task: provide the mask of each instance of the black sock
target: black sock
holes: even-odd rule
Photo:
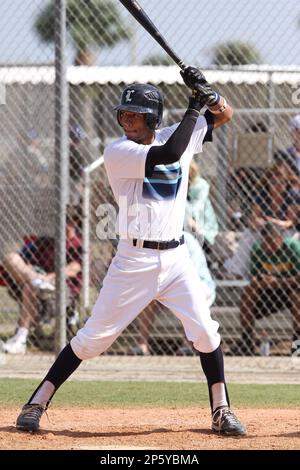
[[[226,396],[229,407],[230,405],[229,398],[227,389],[225,381],[224,366],[223,355],[220,345],[216,350],[210,353],[204,353],[200,352],[200,359],[203,371],[206,377],[208,385],[209,391],[209,396],[211,408],[213,408],[213,402],[211,390],[212,385],[216,383],[224,383],[225,387]]]
[[[33,393],[28,402],[29,404],[38,390],[45,381],[48,381],[54,385],[55,390],[49,401],[50,401],[56,391],[78,367],[82,361],[75,355],[69,343],[60,353],[59,355],[46,376]]]

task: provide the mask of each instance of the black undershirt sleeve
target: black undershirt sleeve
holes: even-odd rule
[[[151,147],[147,155],[145,172],[146,176],[151,175],[155,165],[164,164],[171,164],[179,160],[187,147],[194,129],[199,113],[196,109],[188,108],[180,124],[164,145]]]
[[[205,136],[203,140],[203,143],[208,142],[212,142],[213,138],[212,136],[212,132],[214,128],[214,115],[207,109],[205,113],[204,114],[205,119],[206,117],[207,125],[207,131]]]

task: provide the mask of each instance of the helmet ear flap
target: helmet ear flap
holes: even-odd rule
[[[157,124],[157,128],[161,125],[163,116],[163,101],[162,96],[160,100],[159,99],[158,107]]]
[[[157,114],[151,114],[149,113],[147,114],[146,123],[149,128],[153,130],[158,129],[162,121],[163,111],[163,102],[161,101],[159,101],[158,106],[158,110]]]

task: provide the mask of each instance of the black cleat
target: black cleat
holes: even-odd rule
[[[17,429],[25,431],[35,432],[39,430],[39,425],[40,419],[45,409],[42,405],[38,404],[27,404],[23,406],[22,410],[17,419],[16,424]]]
[[[229,436],[246,436],[246,430],[245,426],[241,423],[230,408],[225,407],[217,408],[214,412],[212,416],[212,431]]]

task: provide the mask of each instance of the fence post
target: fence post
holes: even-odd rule
[[[89,166],[84,168],[83,175],[83,207],[82,230],[83,243],[82,264],[83,288],[83,305],[85,314],[87,314],[90,302],[89,297],[90,272],[89,267],[89,261],[90,241],[89,237],[90,227],[90,175]]]
[[[66,259],[66,210],[69,182],[69,104],[67,74],[66,43],[66,6],[67,0],[55,0],[55,70],[56,74],[55,79],[55,170],[56,192],[56,214],[55,261],[56,283],[56,311],[57,315],[56,319],[55,344],[55,355],[57,356],[66,343],[66,277],[65,273]]]

